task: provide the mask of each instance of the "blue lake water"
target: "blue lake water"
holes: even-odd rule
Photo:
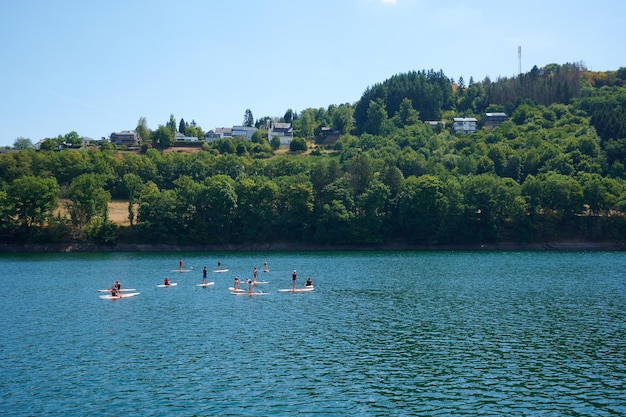
[[[626,254],[617,252],[226,252],[0,255],[0,282],[5,289],[0,330],[0,416],[102,416],[106,415],[185,416],[341,415],[346,416],[426,415],[431,416],[468,415],[606,416],[626,415]],[[268,294],[254,297],[230,295],[234,275],[249,278],[255,265],[260,271],[265,260],[271,269],[257,278],[271,283],[258,287]],[[117,279],[142,293],[134,298],[101,300],[96,289],[109,287]],[[298,287],[310,276],[316,285],[314,293],[279,293],[278,288],[290,288],[292,269],[299,271]],[[200,288],[203,265],[213,272],[219,259],[229,273],[208,273],[212,287]],[[177,287],[156,288],[168,275]],[[181,256],[189,273],[175,273]]]

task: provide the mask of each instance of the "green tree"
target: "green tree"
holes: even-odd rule
[[[370,133],[374,135],[380,134],[384,125],[388,118],[388,115],[383,101],[380,98],[379,100],[370,102],[367,112],[367,119],[364,125],[364,132]]]
[[[170,130],[172,138],[175,137],[176,131],[176,120],[173,114],[171,114],[169,120],[166,125],[169,130]]]
[[[277,136],[273,136],[270,141],[270,145],[272,149],[272,150],[276,150],[280,148],[281,142],[280,138]]]
[[[289,145],[290,147],[290,151],[295,152],[303,152],[307,151],[308,147],[308,145],[306,139],[298,137],[296,137],[291,140]]]
[[[161,149],[169,148],[173,143],[174,137],[172,131],[170,127],[160,125],[157,130],[153,131],[151,134],[151,139],[154,147],[161,147]]]
[[[58,200],[59,186],[55,178],[44,178],[32,176],[25,176],[14,180],[7,190],[7,193],[12,202],[19,223],[28,228],[35,226],[41,227],[53,214],[58,205]]]
[[[63,142],[69,147],[80,147],[82,144],[82,137],[78,135],[78,133],[74,131],[67,133],[63,138]]]
[[[185,134],[186,129],[187,125],[184,120],[185,119],[181,118],[179,123],[178,132],[182,134]]]
[[[244,116],[243,122],[243,126],[247,127],[251,127],[254,126],[254,118],[252,113],[250,109],[246,109]]]
[[[75,230],[79,231],[96,219],[102,224],[108,222],[108,204],[111,198],[110,193],[104,189],[105,181],[105,177],[101,175],[89,173],[80,175],[73,180],[69,186],[68,193],[69,203],[67,203],[68,212]]]
[[[19,150],[31,149],[34,148],[32,142],[29,138],[19,137],[14,141],[13,147],[14,149]]]
[[[128,198],[128,217],[131,230],[134,228],[135,208],[136,200],[140,197],[144,184],[141,178],[137,174],[133,173],[128,173],[123,176],[123,185],[126,190]]]
[[[238,200],[235,188],[235,181],[227,175],[220,174],[215,176],[210,177],[205,180],[197,202],[198,219],[202,222],[203,241],[215,243],[225,243],[231,240],[233,231],[231,220],[234,216],[238,205],[237,200]]]
[[[141,142],[144,143],[148,142],[150,139],[150,131],[147,126],[147,121],[145,117],[140,117],[137,124],[136,130],[139,135]]]

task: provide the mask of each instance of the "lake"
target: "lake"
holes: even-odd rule
[[[81,416],[92,415],[191,416],[334,415],[351,416],[426,415],[430,416],[475,415],[605,416],[626,415],[626,255],[621,252],[244,252],[0,254],[1,284],[8,291],[2,304],[3,325],[0,329],[0,416]],[[266,294],[253,297],[230,295],[234,275],[249,279],[255,266],[261,271],[265,260],[271,270],[257,277],[270,283],[257,287]],[[102,300],[96,290],[107,288],[118,278],[125,288],[136,288],[140,295],[118,300]],[[316,289],[308,293],[282,293],[277,290],[290,287],[292,270],[298,270],[298,287],[310,276]],[[204,265],[214,286],[199,288]],[[156,288],[166,276],[179,285],[168,288]],[[218,261],[230,272],[214,274]],[[188,273],[177,273],[181,256]]]

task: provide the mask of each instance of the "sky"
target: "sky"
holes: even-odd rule
[[[626,2],[612,0],[499,2],[412,0],[179,0],[174,2],[161,0],[24,0],[0,2],[0,146],[12,146],[17,138],[28,138],[33,142],[75,131],[81,136],[98,139],[123,130],[134,129],[143,116],[151,130],[167,123],[170,117],[196,123],[205,130],[242,124],[247,108],[255,118],[283,116],[288,109],[296,111],[357,102],[367,88],[398,74],[422,70],[442,70],[448,78],[478,81],[516,76],[519,68],[518,47],[521,47],[521,71],[526,72],[535,66],[581,62],[591,71],[610,71],[626,66],[623,19],[626,14]]]

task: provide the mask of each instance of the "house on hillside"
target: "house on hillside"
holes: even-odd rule
[[[423,122],[428,125],[433,129],[444,128],[445,128],[445,122],[441,121],[433,120],[428,120]]]
[[[475,131],[477,126],[477,119],[472,117],[470,118],[454,118],[453,129],[456,134],[461,133],[471,133]]]
[[[232,131],[232,136],[235,137],[243,137],[248,140],[251,140],[253,135],[258,129],[254,127],[242,126],[233,126]]]
[[[205,140],[208,142],[212,142],[219,139],[229,138],[233,138],[233,133],[232,135],[233,129],[231,128],[227,128],[221,127],[223,128],[215,128],[215,130],[208,131],[205,135]]]
[[[138,146],[140,141],[139,134],[134,130],[124,130],[120,132],[111,133],[110,137],[110,141],[118,145],[134,146]]]
[[[497,126],[508,119],[508,115],[506,113],[500,112],[497,112],[493,113],[485,113],[484,120],[483,118],[484,124],[484,125],[490,129]]]
[[[281,146],[288,146],[293,139],[293,128],[291,123],[283,123],[271,122],[270,127],[268,130],[268,140],[271,142],[274,137],[279,137]]]
[[[199,138],[195,137],[189,137],[179,132],[176,132],[175,137],[175,141],[186,142],[197,142]]]
[[[322,127],[321,130],[321,136],[323,139],[322,143],[326,146],[330,146],[335,144],[339,139],[341,135],[339,130],[331,127]]]

